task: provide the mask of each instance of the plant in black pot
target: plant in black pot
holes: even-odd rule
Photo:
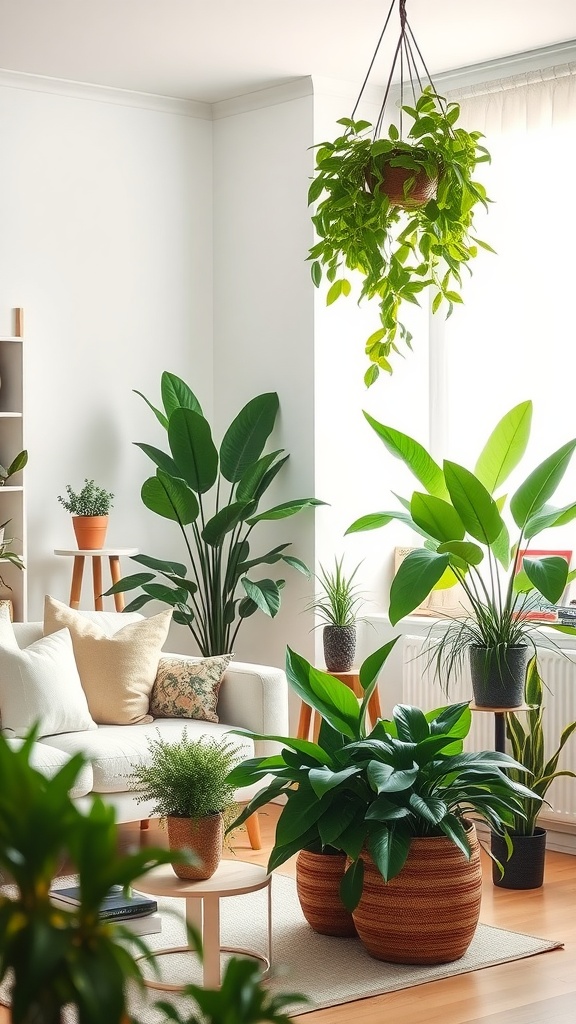
[[[343,682],[316,669],[288,648],[286,668],[291,687],[323,717],[318,744],[286,737],[272,737],[284,745],[279,755],[254,759],[235,768],[230,779],[237,785],[249,785],[269,774],[276,776],[247,807],[245,815],[281,793],[285,797],[269,862],[269,870],[320,840],[347,855],[348,866],[340,884],[341,901],[350,910],[361,941],[375,958],[403,963],[441,963],[460,958],[474,936],[479,914],[482,882],[478,842],[474,821],[483,821],[501,835],[517,816],[523,817],[523,800],[537,796],[509,776],[510,769],[525,770],[507,754],[489,751],[463,753],[463,741],[470,729],[471,715],[467,702],[423,713],[418,707],[396,705],[391,720],[379,720],[368,736],[365,729],[366,709],[380,669],[395,640],[363,662],[360,672],[365,694],[361,703]]]
[[[564,557],[553,555],[530,556],[530,545],[542,531],[567,524],[576,517],[576,500],[558,508],[550,503],[567,470],[576,446],[576,438],[567,442],[533,469],[509,497],[500,488],[522,459],[531,433],[532,403],[528,400],[512,408],[496,425],[478,458],[474,471],[446,459],[441,468],[418,441],[365,415],[369,423],[392,455],[402,460],[422,486],[407,499],[400,499],[403,508],[364,516],[348,527],[348,533],[381,527],[397,519],[424,538],[424,546],[409,553],[400,566],[390,588],[389,618],[394,625],[414,610],[434,590],[461,584],[472,610],[463,609],[462,618],[446,618],[429,634],[430,644],[424,646],[447,688],[453,672],[469,657],[475,704],[486,707],[513,708],[522,705],[527,662],[539,643],[550,647],[554,642],[538,620],[537,611],[542,600],[556,604],[574,575]],[[576,635],[575,628],[547,621],[546,626]]]
[[[568,769],[559,770],[558,765],[564,747],[576,729],[576,720],[563,729],[558,747],[551,756],[546,755],[543,722],[545,710],[544,700],[544,685],[539,673],[537,659],[535,655],[529,662],[526,678],[525,700],[530,709],[525,712],[511,712],[506,714],[506,732],[512,755],[530,775],[530,787],[538,798],[528,798],[523,801],[523,816],[516,817],[508,837],[492,836],[492,852],[498,862],[493,864],[493,881],[496,886],[513,889],[527,889],[538,888],[543,884],[544,876],[546,841],[546,830],[537,823],[542,804],[554,780],[561,776],[576,778],[576,774]],[[520,780],[520,773],[514,768],[510,775]]]
[[[363,600],[355,581],[359,565],[348,575],[343,568],[343,557],[335,559],[334,569],[330,571],[320,564],[320,572],[315,576],[320,588],[320,593],[308,606],[308,610],[314,610],[323,628],[322,634],[324,655],[326,667],[329,671],[342,673],[349,672],[353,667],[356,648],[358,610]]]

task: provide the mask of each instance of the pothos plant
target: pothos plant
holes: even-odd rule
[[[473,178],[477,164],[491,160],[488,151],[479,142],[483,134],[456,126],[461,108],[426,87],[413,106],[404,105],[400,110],[414,121],[405,139],[396,124],[390,124],[387,137],[376,138],[370,121],[340,118],[344,132],[333,141],[321,142],[317,148],[315,174],[309,189],[309,204],[319,201],[312,220],[320,240],[309,251],[313,283],[319,287],[324,273],[329,284],[327,304],[351,293],[352,285],[347,271],[359,271],[364,279],[360,297],[379,301],[380,325],[365,341],[370,365],[364,377],[369,387],[383,370],[392,373],[391,355],[398,352],[398,339],[411,348],[412,334],[398,316],[402,302],[418,304],[418,295],[427,288],[433,288],[432,310],[436,311],[444,301],[450,316],[455,303],[461,303],[462,270],[468,270],[480,247],[493,251],[489,245],[474,235],[473,212],[479,203],[486,208],[489,201],[484,186]],[[436,183],[435,194],[420,206],[413,205],[412,190],[422,173]],[[390,200],[385,187],[390,168],[405,168],[406,175],[400,200]]]
[[[289,457],[282,449],[262,454],[274,426],[280,405],[276,392],[262,394],[248,402],[231,422],[218,448],[213,440],[211,428],[194,393],[184,381],[167,371],[161,375],[162,410],[157,408],[139,391],[167,435],[169,453],[146,443],[136,443],[156,466],[156,475],[145,480],[140,493],[146,508],[179,526],[189,565],[144,554],[132,558],[149,570],[125,577],[106,592],[110,594],[142,590],[124,609],[135,612],[154,599],[174,607],[173,619],[189,628],[203,656],[230,653],[242,622],[258,610],[273,618],[279,611],[285,579],[253,578],[249,575],[256,567],[283,563],[309,576],[311,570],[298,558],[285,553],[291,542],[284,542],[263,553],[251,554],[252,533],[259,523],[279,521],[324,502],[310,497],[294,499],[259,511],[260,502]]]

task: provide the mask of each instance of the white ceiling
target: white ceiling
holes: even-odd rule
[[[26,73],[202,101],[210,103],[310,75],[356,82],[364,77],[388,10],[390,0],[0,0],[0,68]],[[570,40],[576,39],[576,0],[407,0],[407,16],[431,74]],[[385,49],[370,78],[370,84],[382,84],[390,65]],[[397,11],[385,36],[386,44],[398,35]]]

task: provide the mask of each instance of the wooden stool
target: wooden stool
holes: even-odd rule
[[[312,734],[313,740],[317,743],[322,717],[302,700],[300,711],[297,733],[297,739],[309,739],[313,713],[314,716]],[[364,694],[359,678],[359,673],[355,670],[340,673],[321,670],[338,679],[351,689],[357,698],[362,699]],[[382,717],[378,688],[376,687],[368,703],[368,716],[373,728],[378,719]]]
[[[132,556],[138,554],[138,549],[134,548],[116,549],[108,548],[94,550],[84,549],[54,549],[54,555],[74,557],[73,568],[69,603],[70,607],[77,610],[80,606],[83,574],[85,558],[88,556],[92,558],[92,565],[94,606],[97,611],[104,611],[102,577],[102,557],[107,557],[109,561],[111,581],[113,585],[121,579],[120,562],[120,556]],[[122,611],[125,605],[123,593],[114,594],[114,602],[116,611]]]

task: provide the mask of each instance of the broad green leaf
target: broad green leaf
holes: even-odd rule
[[[351,739],[357,739],[359,731],[359,709],[357,700],[351,689],[339,680],[316,669],[301,656],[287,647],[286,656],[286,671],[291,687],[300,698],[315,710],[336,730]]]
[[[435,825],[439,824],[446,815],[447,811],[447,806],[440,798],[432,796],[422,796],[414,793],[410,795],[410,806],[417,815]]]
[[[359,774],[360,770],[359,766],[351,766],[338,771],[333,771],[327,767],[317,768],[310,769],[308,776],[311,788],[319,799],[326,793],[329,792],[335,788],[339,788],[346,780],[355,775]]]
[[[151,584],[142,584],[142,589],[154,599],[174,606],[180,604],[185,604],[188,596],[187,592],[181,588],[175,589],[169,587],[163,584]]]
[[[264,613],[273,618],[279,612],[281,601],[280,591],[277,583],[269,579],[254,581],[242,576],[241,582],[247,595]]]
[[[177,477],[181,475],[173,459],[168,455],[159,449],[147,444],[135,442],[135,446],[140,448],[151,460],[154,464],[165,472],[172,476]]]
[[[564,445],[540,464],[520,486],[510,500],[510,510],[516,524],[522,530],[529,519],[539,512],[547,501],[555,492],[567,469],[576,446],[576,439]]]
[[[561,508],[553,508],[552,506],[546,505],[535,515],[529,518],[524,529],[524,536],[527,541],[533,538],[546,529],[565,525],[576,518],[576,501]]]
[[[107,595],[121,593],[137,588],[154,579],[153,573],[138,573],[123,577],[107,591]]]
[[[201,416],[203,415],[201,406],[198,400],[187,384],[179,377],[166,371],[162,374],[161,381],[161,394],[165,412],[168,420],[176,408],[188,408],[196,412]]]
[[[199,511],[198,502],[193,492],[182,479],[172,478],[159,469],[155,477],[150,478],[143,483],[141,490],[141,497],[144,505],[156,514],[185,526],[196,521]]]
[[[387,822],[392,822],[400,820],[410,815],[410,809],[402,803],[397,803],[391,800],[385,793],[376,797],[369,805],[365,815],[366,820],[370,821]]]
[[[356,806],[354,801],[342,799],[336,799],[322,815],[317,824],[321,840],[324,845],[334,845],[341,835],[352,822],[356,814]]]
[[[476,539],[488,545],[496,541],[502,530],[504,524],[496,503],[482,483],[469,471],[456,463],[444,461],[444,474],[452,503],[458,512],[467,532]]]
[[[392,582],[390,593],[389,619],[392,625],[396,625],[398,621],[410,613],[424,601],[449,565],[449,556],[445,554],[438,554],[424,548],[411,551],[402,562]]]
[[[228,428],[223,438],[220,448],[220,464],[222,476],[230,482],[239,482],[248,469],[260,458],[266,442],[274,427],[279,407],[279,400],[276,391],[260,395],[248,402],[237,415]]]
[[[459,541],[453,540],[439,545],[437,549],[438,553],[447,553],[455,555],[458,559],[470,565],[479,565],[484,558],[484,553],[481,548],[477,545],[470,541]]]
[[[372,787],[378,794],[383,793],[402,792],[409,788],[413,785],[417,778],[419,769],[416,767],[412,769],[399,770],[388,764],[376,761],[370,761],[366,769],[368,779]]]
[[[419,708],[408,705],[401,704],[394,706],[393,716],[397,729],[397,734],[399,739],[408,742],[419,743],[430,736],[430,727],[423,713]]]
[[[372,696],[377,687],[379,674],[390,653],[400,637],[396,637],[384,645],[367,657],[362,663],[359,672],[359,681],[364,693],[360,708],[360,718],[361,724],[365,722],[366,711]]]
[[[282,553],[290,544],[290,542],[280,545],[263,555],[247,560],[238,562],[236,573],[240,575],[248,571],[255,566],[263,564],[275,564],[282,559]],[[247,543],[245,548],[248,548]]]
[[[525,556],[523,560],[523,569],[533,586],[549,601],[554,604],[558,602],[566,586],[568,571],[568,562],[561,556],[547,556],[540,558],[532,558]]]
[[[256,497],[259,486],[271,466],[282,452],[282,450],[277,450],[262,457],[247,468],[239,482],[236,491],[236,496],[237,500],[249,501]]]
[[[249,517],[246,521],[249,525],[253,525],[257,522],[279,520],[296,514],[306,508],[327,504],[319,499],[311,498],[303,498],[290,501],[283,503],[257,515]]]
[[[138,390],[133,389],[136,394],[143,399],[152,411],[163,428],[166,430],[168,429],[168,420],[164,413],[160,410],[156,408],[144,394]]]
[[[238,524],[244,520],[244,513],[253,506],[252,502],[247,502],[237,501],[225,506],[208,521],[201,532],[201,536],[206,543],[213,547],[219,547],[222,543],[226,534],[235,528]]]
[[[526,401],[511,409],[499,422],[493,431],[479,457],[474,471],[476,476],[484,485],[491,495],[508,477],[520,461],[526,450],[530,435],[532,414],[532,401]]]
[[[311,788],[300,787],[289,792],[287,796],[287,801],[277,822],[275,843],[281,846],[292,841],[307,832],[312,824],[322,815],[324,808]]]
[[[402,460],[424,487],[428,493],[440,498],[446,498],[447,494],[443,472],[426,451],[419,443],[407,435],[381,424],[364,411],[365,418],[375,431],[391,454]]]
[[[187,570],[185,565],[181,563],[163,560],[142,554],[131,556],[131,560],[162,573],[167,573],[182,577],[186,576]]]
[[[393,517],[390,513],[382,512],[378,512],[363,516],[353,522],[345,531],[345,535],[380,528],[391,522]]]
[[[312,574],[310,569],[302,560],[290,555],[282,555],[282,559],[287,565],[303,574],[306,578],[310,578]]]
[[[410,835],[393,826],[389,828],[385,826],[374,829],[368,839],[368,849],[374,861],[386,882],[400,873],[407,859],[410,847]]]
[[[331,286],[327,293],[326,300],[326,305],[330,305],[342,295],[346,296],[350,294],[351,288],[350,282],[346,279],[337,279]]]
[[[461,542],[466,534],[463,523],[454,507],[448,502],[435,496],[414,491],[411,502],[411,514],[414,521],[420,528],[440,542],[456,540]]]
[[[202,494],[209,490],[216,481],[218,473],[218,454],[213,442],[209,423],[205,418],[193,410],[185,408],[177,408],[171,415],[168,428],[168,434],[170,449],[180,475],[196,493]]]
[[[344,906],[351,912],[356,908],[360,900],[362,894],[364,874],[364,864],[361,858],[353,862],[347,869],[340,884],[340,897]]]

